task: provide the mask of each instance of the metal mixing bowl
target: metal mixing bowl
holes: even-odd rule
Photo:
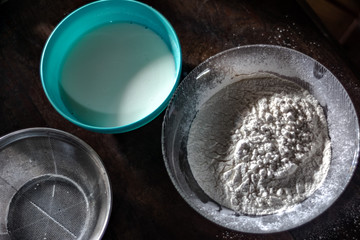
[[[166,111],[163,124],[162,135],[162,149],[167,170],[173,183],[180,194],[190,206],[207,219],[221,226],[238,231],[254,233],[268,233],[282,231],[297,227],[313,219],[329,208],[344,190],[351,178],[357,163],[359,152],[359,121],[350,98],[341,84],[331,72],[315,60],[301,53],[291,49],[269,45],[251,45],[231,49],[211,57],[197,67],[181,82]],[[205,194],[199,186],[193,176],[187,158],[187,138],[193,120],[207,96],[214,94],[221,89],[234,81],[234,76],[241,74],[249,74],[259,72],[268,72],[282,77],[289,80],[297,79],[297,83],[310,92],[318,101],[323,108],[327,118],[332,147],[332,157],[329,171],[322,185],[308,198],[294,207],[283,212],[260,216],[252,216],[237,214],[231,210],[221,207]]]
[[[46,128],[32,128],[14,132],[0,138],[0,239],[85,239],[100,239],[104,233],[110,214],[112,199],[110,184],[106,171],[98,155],[84,142],[71,134],[58,130]]]

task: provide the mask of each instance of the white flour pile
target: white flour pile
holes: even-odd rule
[[[330,164],[331,152],[326,119],[323,110],[315,98],[297,84],[268,74],[245,76],[239,81],[227,86],[218,92],[202,105],[193,122],[189,133],[187,149],[190,167],[197,182],[207,195],[220,204],[239,213],[254,215],[272,214],[289,208],[309,197],[322,183],[326,176]]]

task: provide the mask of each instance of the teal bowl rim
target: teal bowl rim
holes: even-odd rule
[[[174,29],[168,20],[159,12],[155,9],[148,5],[134,0],[124,0],[120,1],[116,0],[99,0],[84,5],[78,8],[69,14],[63,19],[59,22],[50,35],[45,43],[41,57],[40,64],[40,76],[43,89],[47,98],[56,111],[66,119],[71,122],[85,129],[90,130],[95,132],[106,133],[122,133],[131,131],[141,127],[152,121],[154,119],[166,108],[172,97],[179,83],[182,69],[182,53],[179,39]],[[146,116],[132,123],[125,125],[110,127],[99,127],[83,123],[74,118],[70,117],[61,110],[53,101],[50,95],[47,90],[44,78],[43,69],[45,55],[47,54],[48,48],[47,48],[54,36],[55,32],[56,32],[71,18],[79,12],[90,6],[106,2],[115,2],[132,2],[133,4],[137,4],[153,12],[161,21],[168,29],[173,37],[173,40],[178,50],[179,61],[178,66],[178,70],[175,76],[176,80],[172,89],[169,93],[166,99],[152,112]]]

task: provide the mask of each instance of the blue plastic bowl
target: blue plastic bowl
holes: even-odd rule
[[[92,131],[106,133],[118,133],[130,131],[140,127],[151,121],[161,113],[167,106],[177,86],[180,76],[182,60],[180,44],[177,36],[174,30],[168,21],[158,12],[148,5],[136,1],[126,0],[101,0],[86,5],[76,10],[63,19],[54,30],[47,41],[42,54],[40,66],[40,74],[43,87],[46,95],[53,107],[65,118],[71,122],[81,127]],[[116,22],[123,22],[134,23],[145,26],[160,36],[170,50],[174,58],[175,66],[175,74],[174,79],[168,79],[174,83],[173,88],[168,93],[167,97],[159,106],[155,106],[155,110],[146,116],[124,125],[114,126],[105,126],[95,124],[80,120],[72,114],[65,102],[61,94],[60,77],[63,64],[67,54],[76,41],[86,33],[95,28],[102,25]],[[136,95],[133,99],[136,100]]]

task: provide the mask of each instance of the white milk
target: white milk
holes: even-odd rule
[[[143,118],[156,109],[167,97],[174,85],[176,77],[174,57],[165,43],[159,36],[152,31],[140,25],[128,23],[112,23],[97,28],[87,33],[77,41],[65,59],[61,77],[61,88],[63,100],[71,113],[79,120],[85,123],[106,127],[111,127],[128,124]]]

